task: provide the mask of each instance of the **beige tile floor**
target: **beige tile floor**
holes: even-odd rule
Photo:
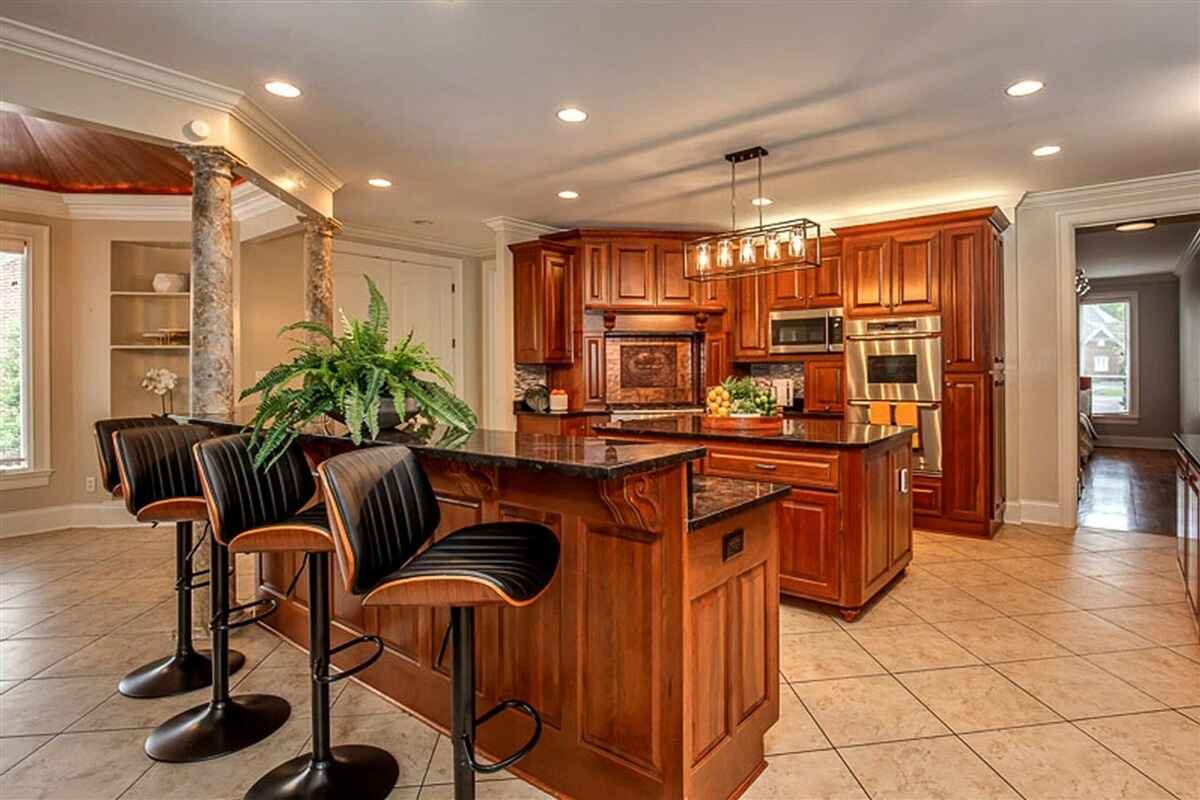
[[[781,720],[767,735],[768,768],[744,796],[749,800],[831,800],[835,798],[1126,798],[1200,798],[1200,644],[1173,561],[1173,539],[1142,534],[1026,527],[1005,527],[992,542],[917,532],[912,567],[852,624],[816,605],[785,600],[781,614]],[[170,650],[173,635],[170,538],[164,531],[79,529],[0,541],[0,796],[3,800],[139,798],[238,799],[260,774],[308,747],[308,688],[304,655],[264,630],[237,631],[233,645],[247,656],[247,666],[234,676],[235,691],[272,691],[293,703],[293,717],[280,732],[253,748],[217,761],[193,765],[155,765],[142,753],[143,738],[158,722],[205,699],[206,694],[137,702],[115,694],[116,680],[130,668]],[[351,680],[334,686],[334,741],[376,744],[393,752],[401,767],[400,781],[390,800],[452,799],[448,739]],[[479,799],[533,800],[547,796],[510,775],[480,783]],[[138,559],[124,557],[131,539],[138,544]]]

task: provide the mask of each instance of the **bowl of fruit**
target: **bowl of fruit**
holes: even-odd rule
[[[702,420],[703,426],[709,429],[754,432],[773,432],[778,433],[782,431],[782,419],[774,390],[768,381],[742,377],[729,377],[719,385],[709,388],[706,398],[706,412]]]

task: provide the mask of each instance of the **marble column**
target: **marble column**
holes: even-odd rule
[[[234,390],[233,226],[231,190],[235,160],[223,147],[181,145],[178,149],[192,164],[193,182],[191,219],[192,233],[190,368],[190,408],[194,414],[232,414],[235,405]],[[206,590],[192,593],[193,618],[198,625],[206,626],[211,618],[210,596]],[[192,563],[195,572],[210,569],[209,547],[206,543],[197,549]],[[235,575],[231,580],[231,588],[237,585]]]
[[[305,320],[321,323],[333,330],[333,286],[332,237],[342,226],[332,218],[314,216],[299,217],[304,229],[305,307]]]

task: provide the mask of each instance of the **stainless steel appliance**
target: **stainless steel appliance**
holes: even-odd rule
[[[768,352],[772,354],[834,352],[843,352],[843,309],[839,308],[778,311],[769,313],[770,342]]]
[[[846,323],[847,419],[856,422],[884,424],[911,424],[911,418],[915,416],[918,432],[914,438],[913,467],[915,472],[942,474],[942,398],[943,370],[941,317],[936,315],[916,317],[851,320]]]

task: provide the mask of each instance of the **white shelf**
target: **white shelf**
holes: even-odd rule
[[[166,292],[144,291],[121,291],[113,290],[110,294],[115,297],[119,296],[138,297],[190,297],[190,292]]]
[[[190,349],[190,345],[163,345],[141,344],[115,344],[110,346],[110,349],[115,350],[177,350],[186,351]]]

